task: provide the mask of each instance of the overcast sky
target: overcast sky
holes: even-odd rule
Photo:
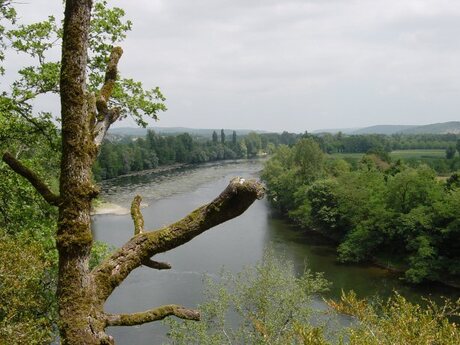
[[[460,120],[460,1],[455,0],[150,0],[108,1],[123,8],[135,26],[122,45],[125,52],[119,66],[122,75],[136,78],[149,87],[160,86],[167,99],[168,112],[161,114],[160,126],[178,126],[202,128],[246,128],[279,131],[286,130],[300,132],[324,128],[346,128],[382,124],[420,124]],[[43,19],[49,14],[61,15],[61,0],[24,0],[17,7],[23,21]],[[133,125],[128,121],[123,125]]]

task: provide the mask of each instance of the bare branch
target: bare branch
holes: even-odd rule
[[[93,131],[94,135],[94,142],[98,148],[101,145],[106,133],[111,125],[113,123],[119,118],[121,114],[121,109],[118,107],[117,107],[110,109],[108,112],[108,116],[107,116],[102,120],[97,122],[95,126]]]
[[[260,183],[254,180],[246,180],[239,178],[234,178],[220,195],[210,203],[200,207],[178,222],[162,228],[156,231],[144,232],[134,236],[125,245],[96,267],[92,273],[97,286],[98,300],[105,301],[112,292],[129,274],[133,270],[143,264],[143,262],[156,254],[168,251],[185,243],[207,230],[215,226],[240,215],[257,199],[261,199],[264,194],[264,188]]]
[[[148,260],[144,260],[142,263],[142,265],[149,267],[153,269],[162,270],[167,269],[171,269],[172,266],[168,263],[164,262],[160,262],[149,259]]]
[[[40,178],[36,173],[24,165],[8,152],[5,152],[3,156],[3,161],[10,166],[11,169],[28,180],[33,186],[43,197],[48,203],[55,206],[59,206],[60,202],[60,197],[52,192],[49,188]]]
[[[136,235],[144,232],[144,221],[143,216],[140,210],[140,206],[142,199],[140,195],[136,195],[132,202],[131,207],[131,214],[134,224],[134,235]]]
[[[185,308],[181,306],[175,305],[166,305],[146,311],[137,313],[127,314],[106,314],[106,326],[130,326],[139,325],[150,322],[161,320],[168,316],[175,316],[182,319],[189,320],[200,321],[200,314],[198,311]]]
[[[100,91],[96,104],[99,115],[105,117],[108,113],[108,107],[107,103],[112,93],[117,77],[117,66],[120,59],[123,53],[122,47],[114,47],[110,55],[109,60],[106,71],[105,80],[103,85]]]
[[[110,55],[106,71],[104,83],[100,91],[96,101],[97,116],[93,131],[94,135],[94,139],[96,146],[100,146],[105,135],[111,124],[115,122],[120,116],[121,112],[120,108],[116,107],[109,110],[108,102],[111,96],[117,77],[117,65],[123,53],[122,47],[114,47]]]

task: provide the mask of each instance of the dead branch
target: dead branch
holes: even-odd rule
[[[136,195],[132,202],[131,207],[131,214],[134,224],[134,235],[136,235],[144,232],[144,221],[143,216],[140,210],[140,206],[142,199],[140,195]]]
[[[123,53],[122,47],[114,47],[110,55],[106,71],[104,83],[100,91],[96,100],[96,104],[97,114],[93,132],[94,134],[94,139],[96,146],[100,146],[107,131],[112,123],[114,123],[119,117],[121,113],[120,109],[117,107],[109,109],[108,103],[113,91],[117,77],[117,65]]]

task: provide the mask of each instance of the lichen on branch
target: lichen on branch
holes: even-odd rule
[[[195,310],[185,308],[181,306],[175,305],[165,305],[147,311],[129,314],[106,314],[106,326],[130,326],[139,325],[150,322],[161,320],[169,316],[175,316],[182,319],[189,320],[200,321],[200,313]]]
[[[131,207],[131,216],[133,220],[134,224],[134,234],[136,235],[141,233],[144,232],[144,221],[143,216],[140,210],[140,206],[142,199],[140,195],[136,195],[132,202]]]
[[[117,66],[120,59],[123,53],[122,47],[114,47],[110,55],[108,64],[106,70],[105,78],[104,83],[99,93],[96,103],[97,109],[101,118],[98,119],[102,120],[108,113],[108,107],[107,103],[111,96],[117,77]]]
[[[121,111],[119,107],[109,108],[108,103],[113,91],[117,78],[117,65],[123,53],[122,47],[114,47],[110,55],[106,70],[104,83],[100,90],[96,99],[95,105],[97,110],[97,113],[94,120],[96,121],[94,125],[94,141],[96,146],[100,146],[110,125],[116,121],[121,116]]]
[[[121,284],[131,271],[140,266],[156,254],[168,251],[185,243],[207,230],[217,225],[241,215],[256,199],[261,199],[264,194],[264,188],[261,183],[255,180],[245,180],[241,178],[234,178],[223,192],[211,202],[200,207],[179,221],[155,231],[147,231],[134,236],[123,246],[93,270],[92,274],[97,287],[98,299],[103,302],[109,297],[115,288]]]

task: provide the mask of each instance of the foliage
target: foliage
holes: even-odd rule
[[[411,303],[397,293],[385,303],[371,304],[367,301],[358,299],[354,292],[342,293],[341,299],[338,303],[334,301],[328,301],[329,305],[338,312],[355,316],[358,321],[354,326],[347,328],[345,332],[350,344],[355,345],[381,345],[404,344],[410,345],[429,344],[436,344],[451,345],[458,344],[460,340],[460,330],[456,324],[449,321],[449,317],[460,316],[460,300],[454,302],[446,300],[444,306],[439,306],[429,300],[425,307]]]
[[[55,294],[57,262],[55,252],[46,246],[46,241],[39,241],[35,232],[29,232],[25,231],[15,236],[10,236],[0,229],[0,344],[49,344],[54,337],[56,317],[56,305]]]
[[[445,153],[446,151],[446,159],[451,159],[455,157],[456,152],[456,148],[452,145],[447,147]]]
[[[200,306],[201,313],[203,317],[200,322],[179,322],[172,319],[167,321],[171,329],[169,335],[174,345],[195,344],[206,345],[227,343],[232,344],[304,344],[303,339],[312,334],[322,335],[321,327],[312,327],[309,323],[314,313],[312,309],[312,300],[313,296],[326,290],[329,285],[320,274],[313,274],[306,270],[301,277],[296,277],[292,263],[288,262],[285,258],[275,258],[272,252],[267,251],[261,262],[253,267],[248,267],[242,272],[236,275],[227,272],[223,273],[217,282],[207,278],[206,298],[207,302]]]
[[[409,302],[402,296],[396,293],[385,302],[362,300],[352,291],[343,293],[339,301],[325,300],[330,309],[322,312],[313,309],[312,298],[323,292],[328,285],[321,276],[314,276],[308,272],[297,278],[291,264],[283,258],[277,259],[266,253],[263,262],[238,274],[224,273],[217,282],[211,279],[207,280],[206,298],[207,302],[200,307],[202,318],[202,322],[181,322],[169,319],[165,322],[170,326],[169,343],[174,345],[189,344],[219,345],[224,344],[261,344],[283,345],[288,344],[319,345],[348,344],[352,345],[435,344],[451,345],[458,344],[460,337],[460,329],[450,318],[460,316],[460,300],[455,302],[446,300],[442,306],[427,300],[423,306]],[[339,315],[348,315],[353,318],[348,326],[339,326],[336,321]]]
[[[347,135],[340,133],[334,134],[325,133],[314,136],[317,141],[323,150],[328,153],[365,153],[369,152],[374,153],[377,151],[382,152],[390,152],[396,150],[438,149],[444,150],[450,146],[455,146],[459,136],[455,134],[395,134],[391,135],[375,134]]]
[[[295,165],[298,169],[298,173],[300,178],[304,181],[308,183],[318,178],[323,172],[323,166],[324,154],[317,143],[313,139],[309,138],[305,138],[296,143],[293,153],[294,157],[293,157]]]
[[[149,129],[145,138],[125,138],[118,141],[105,141],[93,171],[96,180],[103,180],[134,172],[155,168],[159,166],[177,163],[193,164],[221,160],[243,158],[258,154],[260,150],[265,151],[271,150],[270,144],[274,147],[279,136],[271,136],[267,138],[254,132],[238,141],[235,133],[233,141],[225,141],[225,134],[221,130],[221,141],[218,140],[217,132],[213,132],[211,140],[204,141],[193,137],[187,133],[164,136]],[[257,142],[259,146],[251,146],[252,154],[248,154],[246,143]]]
[[[457,282],[460,277],[457,268],[460,261],[459,233],[460,212],[458,208],[459,186],[455,174],[444,182],[439,181],[434,171],[425,165],[413,167],[405,165],[401,159],[391,164],[384,160],[385,156],[375,151],[364,156],[352,171],[347,163],[339,163],[344,167],[338,168],[337,159],[319,159],[308,150],[298,147],[307,144],[304,139],[291,148],[281,147],[266,164],[261,176],[267,183],[269,197],[275,207],[287,213],[294,220],[304,226],[315,229],[338,241],[338,260],[345,262],[360,262],[368,260],[378,260],[378,256],[395,257],[398,262],[399,268],[405,270],[405,279],[414,283],[419,283],[425,280],[440,280],[446,282]],[[310,165],[315,167],[310,174],[299,173]]]

